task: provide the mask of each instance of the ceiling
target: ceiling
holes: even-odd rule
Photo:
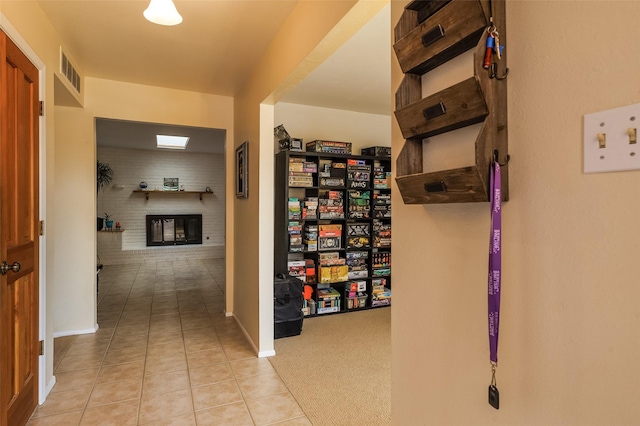
[[[69,57],[74,64],[81,64],[79,71],[85,76],[229,96],[233,96],[239,91],[262,54],[298,0],[173,0],[184,20],[182,24],[172,27],[156,25],[144,20],[142,13],[148,5],[148,0],[94,0],[88,1],[66,0],[40,0],[39,4],[74,56]],[[390,8],[388,5],[344,45],[279,101],[285,102],[377,114],[389,115],[391,110],[390,86]],[[178,130],[193,130],[191,149],[222,151],[221,146],[207,148],[197,138],[204,137],[215,145],[224,140],[224,132],[217,129],[209,134],[201,129],[185,128],[155,129],[155,124],[103,120],[98,130],[98,144],[144,149],[154,143],[157,130],[174,134]]]
[[[103,147],[151,150],[156,150],[156,135],[183,136],[189,137],[189,141],[186,149],[172,152],[206,153],[217,154],[223,154],[226,135],[226,130],[220,129],[170,125],[98,118],[96,122],[96,135],[97,145]]]

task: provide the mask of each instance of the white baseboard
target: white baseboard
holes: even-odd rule
[[[231,316],[233,317],[240,328],[245,337],[250,344],[255,353],[259,355],[259,351],[252,339],[250,337],[248,333],[245,329],[242,324],[239,320],[237,316],[236,316],[231,313],[230,317]]]
[[[55,385],[57,381],[56,380],[56,376],[52,376],[51,380],[47,383],[45,392],[43,396],[44,397],[39,398],[39,405],[43,405],[46,399],[46,398],[51,391]]]
[[[226,311],[222,311],[224,312],[226,317],[230,317],[234,316],[233,313],[233,312]]]
[[[258,357],[260,358],[267,357],[275,356],[276,354],[275,350],[271,350],[269,351],[263,351],[258,353]]]
[[[99,326],[96,324],[93,328],[91,328],[80,330],[72,330],[60,332],[54,332],[53,335],[54,338],[61,337],[76,335],[86,334],[90,334],[94,333],[98,330]]]

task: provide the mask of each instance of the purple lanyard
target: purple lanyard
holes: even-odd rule
[[[490,181],[491,205],[491,224],[492,230],[490,239],[489,256],[488,299],[488,319],[489,331],[490,359],[492,364],[497,364],[500,305],[501,261],[501,183],[500,166],[498,162],[494,162],[491,169]]]
[[[490,355],[490,360],[492,368],[492,379],[490,389],[490,404],[492,387],[497,395],[495,376],[495,370],[497,366],[498,341],[500,314],[501,270],[501,179],[500,166],[496,160],[491,165],[490,178],[491,214],[491,227],[492,229],[490,238],[488,270],[488,324]],[[498,408],[496,404],[491,404]]]

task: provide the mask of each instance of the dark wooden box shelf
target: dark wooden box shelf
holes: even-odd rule
[[[394,45],[395,52],[402,70],[405,73],[423,74],[452,59],[462,53],[475,47],[489,22],[479,1],[459,0],[454,0],[447,4],[414,28],[406,35],[398,39]],[[419,12],[410,11],[415,20],[419,21]],[[426,1],[420,3],[431,3]]]
[[[406,142],[396,160],[396,181],[404,202],[408,204],[479,202],[489,201],[489,169],[494,156],[501,163],[502,191],[503,201],[508,200],[507,90],[506,80],[497,78],[481,64],[486,50],[487,30],[491,17],[500,34],[501,45],[506,45],[505,0],[433,0],[411,2],[406,8],[394,30],[395,38],[394,50],[405,76],[395,94],[396,104],[395,116]],[[423,171],[423,154],[422,139],[477,123],[483,123],[475,144],[475,164],[456,169],[433,172]],[[422,75],[470,49],[474,49],[474,76],[426,98],[422,98]],[[500,61],[493,60],[500,76],[506,76],[506,48]]]
[[[487,196],[484,189],[485,183],[478,169],[474,166],[429,173],[423,173],[404,176],[397,179],[397,183],[405,204],[451,203],[468,202],[482,202],[487,200]],[[428,191],[424,186],[444,182],[445,191]]]
[[[479,84],[474,76],[464,81],[395,111],[395,115],[403,135],[406,139],[413,138],[424,138],[433,136],[470,125],[482,122],[489,112]],[[430,119],[424,110],[441,104],[445,112]]]

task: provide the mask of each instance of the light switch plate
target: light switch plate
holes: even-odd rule
[[[633,170],[640,169],[640,146],[638,142],[632,144],[628,129],[638,129],[640,122],[640,103],[590,114],[584,115],[584,173],[594,173]],[[601,149],[599,137],[604,140],[604,145]]]

